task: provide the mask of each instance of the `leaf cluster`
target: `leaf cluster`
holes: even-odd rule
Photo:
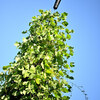
[[[8,66],[3,66],[3,71],[4,69],[5,73],[1,72],[0,75],[0,100],[68,100],[71,98],[68,96],[62,96],[62,93],[67,93],[71,92],[71,87],[68,82],[64,79],[65,76],[67,80],[68,79],[73,80],[74,78],[67,73],[73,73],[72,67],[74,67],[74,62],[70,62],[69,65],[67,60],[72,56],[73,56],[74,51],[72,50],[75,49],[71,46],[67,45],[66,40],[70,40],[71,38],[71,34],[69,34],[74,32],[74,31],[67,28],[68,23],[66,20],[68,14],[65,12],[60,14],[56,12],[52,14],[51,11],[46,11],[40,10],[38,11],[42,14],[41,15],[35,16],[32,17],[32,21],[29,23],[30,29],[22,32],[24,34],[30,34],[25,38],[24,36],[22,44],[21,42],[16,42],[15,45],[20,51],[18,52],[16,57],[15,58],[14,62],[10,62]]]

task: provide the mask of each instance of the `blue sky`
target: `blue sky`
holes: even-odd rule
[[[67,20],[69,24],[68,28],[70,29],[74,29],[75,33],[73,34],[72,35],[72,39],[67,43],[70,45],[74,46],[74,56],[70,59],[75,62],[76,67],[74,69],[75,73],[73,75],[75,79],[73,82],[78,85],[80,85],[84,86],[84,88],[87,94],[88,94],[89,100],[100,100],[100,80],[99,76],[100,70],[100,63],[99,65],[100,59],[100,32],[100,1],[98,0],[62,0],[57,10],[61,13],[63,12],[67,12],[68,16]],[[14,60],[14,58],[16,55],[18,51],[14,45],[15,41],[22,41],[22,38],[26,36],[20,33],[24,30],[29,29],[28,23],[31,21],[32,16],[35,16],[39,14],[38,10],[41,9],[46,10],[50,10],[50,8],[52,12],[54,12],[53,7],[55,0],[0,0],[0,71],[2,71],[2,66],[7,65]],[[84,96],[75,86],[73,89],[72,96],[71,100],[85,100]]]

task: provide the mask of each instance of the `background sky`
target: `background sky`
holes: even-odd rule
[[[75,62],[75,67],[74,69],[75,73],[73,74],[74,78],[75,78],[73,82],[78,85],[80,86],[82,85],[88,95],[89,100],[100,100],[100,46],[100,0],[62,0],[57,10],[57,11],[61,13],[66,12],[68,13],[68,17],[67,20],[69,24],[68,28],[70,29],[74,29],[75,33],[73,34],[72,35],[72,39],[67,43],[70,45],[74,46],[74,55],[71,60]],[[50,10],[50,8],[52,12],[54,12],[53,7],[55,0],[0,0],[0,71],[2,71],[2,66],[7,65],[14,60],[14,58],[16,55],[18,51],[14,45],[15,41],[22,41],[22,38],[26,36],[20,33],[24,30],[29,29],[28,25],[32,18],[32,16],[35,16],[39,14],[38,10],[41,9],[46,10]],[[71,100],[85,100],[84,96],[74,85],[73,89],[72,96]]]

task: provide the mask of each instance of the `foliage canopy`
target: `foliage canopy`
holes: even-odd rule
[[[67,93],[71,92],[71,87],[69,83],[64,79],[71,79],[69,80],[75,79],[67,73],[73,73],[72,67],[74,67],[74,62],[72,62],[68,63],[68,59],[72,56],[73,56],[73,47],[68,45],[67,46],[66,40],[70,40],[71,38],[70,32],[71,34],[75,31],[67,29],[68,23],[66,20],[68,14],[65,12],[60,14],[56,12],[52,14],[51,11],[46,11],[40,10],[38,11],[42,14],[41,15],[35,16],[32,17],[32,22],[28,23],[30,27],[28,31],[24,31],[21,33],[26,34],[30,34],[25,38],[23,38],[23,42],[16,42],[15,45],[20,51],[18,52],[16,57],[15,58],[14,62],[10,62],[8,66],[3,66],[3,70],[6,72],[0,72],[0,100],[68,100],[71,98],[68,96],[62,96],[62,93]]]

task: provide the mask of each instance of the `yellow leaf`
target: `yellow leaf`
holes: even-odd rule
[[[38,78],[36,78],[36,83],[39,84],[40,84],[40,79]]]

